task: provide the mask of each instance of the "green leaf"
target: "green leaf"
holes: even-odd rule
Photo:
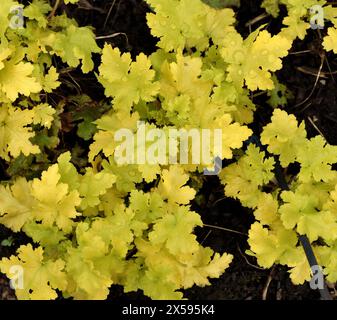
[[[201,1],[208,5],[214,8],[219,9],[225,8],[228,7],[239,7],[240,5],[240,0],[203,0]]]
[[[8,237],[8,238],[1,241],[0,245],[4,247],[11,247],[13,244],[15,240],[13,237],[14,236],[12,236]]]

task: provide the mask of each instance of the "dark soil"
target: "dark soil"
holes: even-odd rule
[[[295,286],[291,283],[286,268],[277,266],[270,270],[263,270],[257,266],[255,258],[246,255],[245,252],[248,248],[246,235],[206,227],[197,231],[198,238],[204,246],[208,246],[219,252],[227,252],[233,254],[235,258],[222,277],[211,281],[212,285],[204,288],[194,287],[185,291],[185,296],[190,299],[241,300],[260,300],[264,296],[268,300],[319,300],[318,292],[311,290],[308,285]],[[337,69],[337,63],[331,56],[322,54],[320,35],[317,31],[310,31],[305,40],[296,42],[289,55],[284,61],[284,67],[278,74],[281,83],[285,83],[294,96],[287,106],[281,106],[287,111],[293,113],[301,120],[305,120],[310,137],[321,132],[331,144],[337,144],[337,88],[334,74],[328,74]],[[67,10],[69,15],[74,17],[82,25],[91,25],[95,27],[97,36],[106,36],[116,33],[125,33],[126,36],[119,35],[104,40],[118,47],[123,51],[129,51],[134,56],[141,52],[149,54],[155,50],[156,39],[151,36],[145,17],[149,9],[143,0],[120,0],[112,1],[88,0],[83,2],[83,7],[87,1],[94,8],[78,8],[74,6]],[[204,202],[194,207],[200,213],[205,224],[227,228],[247,234],[253,219],[252,214],[237,202],[223,197],[223,190],[217,178],[210,177],[201,192],[204,196]],[[252,0],[241,0],[241,6],[237,14],[239,21],[237,28],[243,36],[247,36],[251,30],[245,24],[261,14],[260,1]],[[256,131],[260,130],[269,120],[273,109],[266,104],[267,96],[262,94],[253,101],[259,106],[255,121]],[[141,292],[125,294],[120,286],[112,286],[109,298],[122,300],[147,299]],[[20,244],[27,242],[27,238],[22,234],[14,236],[15,241],[11,247],[0,246],[0,257],[6,257],[13,253]],[[103,96],[102,89],[90,88],[90,75],[84,79],[79,79],[84,92],[100,100]],[[281,18],[272,21],[271,17],[266,17],[257,24],[251,26],[253,30],[260,25],[267,22],[269,32],[276,33],[281,26]],[[14,295],[5,278],[0,277],[0,299],[12,299]],[[14,235],[7,229],[0,226],[0,241]],[[323,58],[322,76],[316,82],[316,77]]]

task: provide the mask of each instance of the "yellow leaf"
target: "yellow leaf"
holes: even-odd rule
[[[32,183],[32,194],[36,200],[38,200],[37,204],[33,209],[33,215],[36,219],[41,221],[48,226],[52,226],[54,222],[61,229],[67,232],[69,232],[74,224],[72,219],[81,214],[76,211],[76,206],[80,205],[81,201],[79,194],[76,190],[69,192],[69,188],[67,184],[61,183],[59,181],[61,177],[58,170],[58,165],[56,164],[51,166],[48,170],[42,173],[41,179],[34,179]]]
[[[4,95],[13,102],[18,98],[19,94],[24,94],[22,95],[28,96],[32,93],[38,93],[42,88],[35,78],[31,76],[34,68],[32,64],[23,62],[16,63],[16,61],[11,60],[3,62],[4,66],[0,71],[0,89],[3,95]]]
[[[17,179],[13,185],[9,187],[0,186],[0,223],[11,229],[15,232],[20,231],[24,224],[31,219],[31,210],[36,200],[31,196],[31,183],[26,181],[26,179],[21,177],[22,178]]]
[[[65,274],[63,271],[65,264],[63,260],[59,259],[55,261],[45,259],[43,255],[43,250],[41,246],[36,249],[33,249],[32,245],[28,244],[27,246],[21,246],[18,250],[18,256],[13,256],[9,259],[5,258],[0,261],[0,270],[10,278],[14,276],[11,271],[11,267],[18,266],[22,268],[23,274],[22,272],[23,288],[16,288],[16,295],[19,300],[47,300],[56,299],[57,297],[56,289],[62,290],[66,289],[67,282]]]
[[[189,175],[185,174],[182,168],[178,166],[171,166],[168,170],[166,169],[162,171],[162,178],[159,184],[158,189],[159,193],[162,195],[163,199],[167,199],[170,203],[187,204],[193,199],[196,193],[194,189],[193,189],[188,186],[184,186],[189,179]]]
[[[21,152],[27,156],[30,154],[35,154],[40,152],[39,147],[31,143],[30,138],[34,137],[34,133],[33,133],[31,128],[26,126],[32,123],[35,115],[35,112],[32,110],[23,110],[15,108],[10,105],[3,104],[0,109],[0,157],[4,158],[5,160],[9,160],[9,155],[14,157],[18,157]]]

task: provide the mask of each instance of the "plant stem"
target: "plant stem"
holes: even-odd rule
[[[54,17],[55,14],[57,9],[59,6],[61,2],[61,0],[56,0],[56,1],[52,10],[48,16],[48,20],[49,20],[53,17]]]

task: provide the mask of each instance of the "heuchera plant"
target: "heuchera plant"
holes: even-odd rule
[[[35,0],[23,9],[24,28],[11,28],[11,7],[20,5],[16,1],[2,0],[0,22],[0,156],[8,165],[12,177],[0,184],[0,223],[16,232],[23,231],[32,239],[32,244],[22,245],[14,256],[0,260],[0,271],[11,277],[11,266],[21,266],[24,271],[24,287],[15,289],[18,299],[56,299],[58,289],[63,296],[78,299],[106,299],[112,284],[122,285],[125,292],[143,290],[144,294],[154,299],[182,299],[181,289],[209,285],[209,278],[218,278],[234,259],[232,255],[215,253],[198,242],[193,230],[203,225],[199,214],[191,210],[191,203],[199,190],[190,186],[190,177],[204,182],[201,165],[157,164],[134,164],[118,165],[114,158],[117,146],[113,138],[119,129],[129,129],[136,135],[138,121],[143,121],[147,129],[222,129],[222,159],[232,159],[234,154],[253,133],[247,125],[252,124],[255,107],[250,94],[257,90],[266,91],[272,97],[274,88],[280,86],[274,73],[282,68],[282,58],[286,57],[295,39],[303,39],[310,26],[308,9],[315,5],[324,6],[325,18],[336,24],[337,11],[323,1],[263,1],[263,7],[274,16],[278,16],[278,3],[286,5],[289,15],[284,20],[285,27],[274,36],[261,26],[244,39],[236,30],[234,11],[228,8],[215,9],[198,0],[146,0],[154,11],[146,17],[153,36],[158,37],[157,51],[150,55],[140,54],[135,59],[108,44],[99,49],[91,27],[82,27],[64,14],[57,15],[46,0]],[[241,157],[236,156],[233,163],[222,170],[220,178],[227,196],[239,199],[244,206],[253,209],[256,220],[249,231],[250,254],[255,256],[262,267],[268,268],[275,264],[288,265],[292,281],[298,284],[310,279],[310,269],[303,250],[298,241],[298,235],[307,235],[329,281],[337,281],[337,190],[337,175],[330,167],[337,155],[336,147],[328,145],[321,136],[307,140],[304,124],[298,124],[295,117],[276,108],[270,123],[264,129],[260,139],[266,150],[250,144]],[[85,106],[91,101],[82,95],[53,106],[47,96],[61,84],[59,75],[79,66],[84,74],[94,69],[93,53],[102,55],[96,79],[104,88],[109,105],[98,103],[95,116]],[[88,161],[79,161],[79,150],[59,150],[52,162],[46,153],[60,145],[61,117],[67,102],[80,106],[78,137],[89,141]],[[283,192],[274,181],[275,155],[284,170],[292,163],[300,163],[299,174],[286,176],[291,189]],[[325,49],[337,52],[336,27],[330,27],[323,43]],[[54,56],[65,64],[61,67],[54,64]],[[32,163],[44,164],[37,168]],[[71,0],[64,3],[77,3]]]

